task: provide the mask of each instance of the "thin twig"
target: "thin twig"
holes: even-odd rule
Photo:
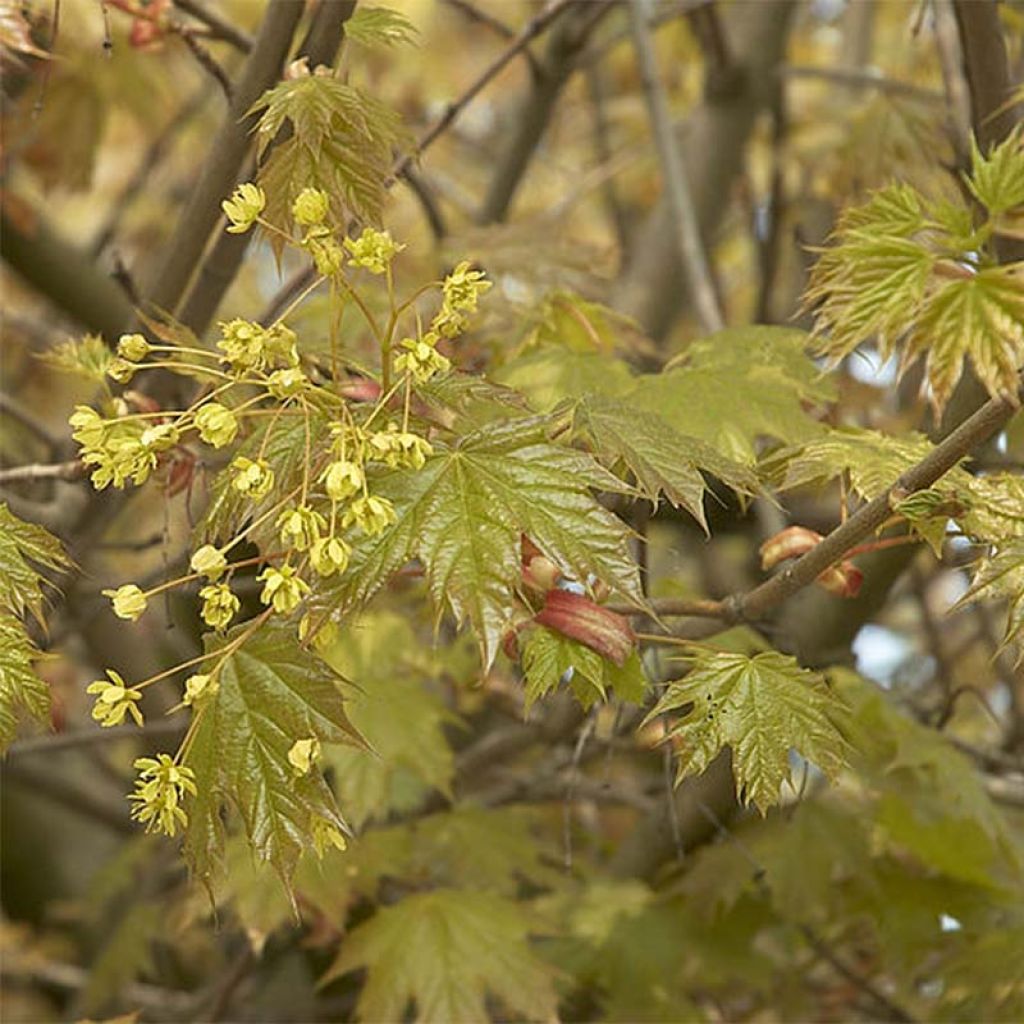
[[[157,736],[172,735],[185,732],[187,724],[179,720],[168,719],[148,723],[141,727],[130,725],[100,728],[77,729],[69,732],[49,734],[17,741],[7,749],[7,758],[14,758],[41,753],[47,754],[107,743],[121,739],[140,739]]]
[[[254,45],[254,41],[252,37],[226,20],[218,13],[207,8],[198,0],[173,0],[174,5],[205,25],[210,31],[212,37],[221,39],[233,46],[241,52],[247,54],[251,51]]]
[[[891,95],[904,97],[935,105],[944,104],[945,100],[941,92],[883,76],[879,73],[855,68],[823,67],[804,65],[787,65],[779,69],[779,75],[788,78],[813,78],[856,89],[870,88]]]
[[[516,35],[515,31],[503,22],[486,11],[482,10],[466,0],[442,0],[446,5],[456,10],[471,20],[486,26],[506,40],[513,40]]]
[[[229,104],[233,97],[233,88],[229,77],[223,68],[206,47],[198,41],[193,31],[184,28],[175,33],[181,38],[200,66],[216,80]]]
[[[424,133],[413,147],[398,160],[392,170],[392,178],[400,177],[409,165],[418,159],[455,120],[482,89],[561,14],[579,0],[553,0],[545,8],[525,25],[507,48],[492,61],[457,99],[448,105],[441,117]]]
[[[712,277],[682,156],[672,124],[668,103],[661,83],[655,54],[648,25],[648,5],[645,0],[630,0],[630,13],[636,54],[653,134],[662,168],[663,178],[676,228],[679,254],[700,321],[705,332],[710,333],[721,329],[725,323]]]

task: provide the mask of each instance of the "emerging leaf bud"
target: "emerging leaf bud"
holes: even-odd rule
[[[587,597],[562,590],[554,589],[547,593],[544,607],[534,621],[582,643],[609,659],[621,667],[634,649],[635,638],[626,618],[593,602]]]

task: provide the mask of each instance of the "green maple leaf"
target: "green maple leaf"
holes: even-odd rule
[[[821,432],[821,426],[807,413],[805,406],[826,402],[833,397],[833,389],[806,353],[808,336],[799,330],[760,326],[721,331],[690,346],[684,354],[659,374],[639,377],[633,390],[620,397],[634,408],[657,414],[681,434],[704,441],[732,459],[749,465],[756,460],[756,443],[761,436],[788,442],[804,441]]]
[[[219,688],[198,711],[183,763],[194,771],[199,794],[189,802],[185,850],[196,874],[208,878],[223,848],[222,805],[227,801],[238,811],[254,851],[261,860],[270,861],[287,882],[302,851],[312,849],[311,832],[317,818],[340,830],[347,830],[329,787],[315,766],[307,775],[297,775],[287,756],[295,741],[315,737],[326,745],[363,742],[347,717],[339,677],[318,657],[300,647],[291,628],[270,620],[223,660],[218,674]],[[207,653],[213,655],[251,625],[243,624],[224,636],[207,637]]]
[[[634,650],[621,668],[590,648],[555,630],[542,626],[532,626],[519,637],[522,648],[521,658],[526,686],[525,690],[526,708],[556,688],[563,679],[569,683],[575,696],[584,708],[590,708],[596,701],[605,699],[610,688],[620,699],[635,703],[642,702],[647,683],[638,654]]]
[[[324,983],[361,967],[368,972],[356,1007],[359,1020],[395,1021],[404,1019],[410,1002],[415,1003],[415,1022],[488,1021],[485,999],[490,994],[511,1012],[532,1019],[553,1019],[557,1003],[550,971],[531,951],[527,942],[528,923],[516,903],[491,894],[448,888],[410,895],[393,905],[385,907],[346,936],[340,954],[323,979]]]
[[[384,473],[371,479],[371,491],[393,502],[397,521],[376,539],[358,538],[349,572],[324,590],[331,607],[344,611],[365,604],[399,568],[415,557],[423,564],[429,592],[439,612],[447,605],[458,622],[469,619],[479,640],[485,666],[491,665],[514,606],[513,596],[521,574],[521,536],[525,534],[568,575],[583,579],[592,574],[629,599],[642,601],[636,566],[628,551],[629,529],[594,498],[590,488],[628,494],[631,490],[584,452],[552,444],[544,438],[545,420],[528,419],[496,424],[462,438],[450,449],[437,451],[420,470]]]
[[[22,520],[12,514],[5,502],[0,507],[0,752],[14,739],[18,718],[24,713],[43,723],[48,723],[50,710],[50,687],[34,672],[33,663],[41,657],[30,637],[22,620],[27,612],[43,625],[43,579],[37,567],[55,570],[67,569],[71,563],[59,541],[42,527]]]
[[[789,753],[794,750],[834,778],[845,765],[847,744],[837,724],[843,717],[843,705],[818,674],[802,669],[793,658],[772,651],[750,656],[712,651],[698,655],[690,672],[681,680],[672,683],[647,719],[684,708],[683,714],[669,726],[667,737],[677,741],[678,757],[677,781],[704,771],[721,749],[730,747],[738,793],[745,802],[753,802],[763,813],[779,800],[781,785],[790,778]]]
[[[319,187],[330,196],[334,224],[343,228],[349,217],[379,224],[393,152],[406,138],[398,115],[376,98],[329,75],[310,75],[282,82],[266,92],[249,111],[262,111],[257,127],[259,155],[286,125],[292,134],[275,146],[268,159],[261,164],[257,180],[268,195],[264,216],[272,223],[289,232],[293,225],[291,204],[304,187]],[[271,236],[272,244],[281,248],[283,241]]]
[[[0,608],[20,617],[27,610],[42,623],[42,578],[36,566],[57,570],[64,569],[72,565],[60,542],[42,527],[22,520],[12,514],[5,502],[0,507]]]
[[[19,717],[26,714],[44,724],[48,723],[50,711],[50,693],[48,685],[34,672],[33,662],[40,657],[20,620],[6,612],[0,610],[0,752],[4,751],[14,738]]]
[[[1024,359],[1024,262],[1000,267],[985,267],[974,272],[966,271],[961,279],[946,281],[934,289],[914,320],[906,342],[905,358],[909,362],[926,352],[926,371],[936,407],[942,408],[960,378],[965,361],[969,358],[979,378],[991,394],[1015,397],[1019,388],[1019,372]]]
[[[1024,204],[1024,131],[1018,126],[1005,140],[996,146],[986,155],[981,152],[976,140],[972,139],[971,154],[972,167],[966,181],[971,192],[980,203],[987,208],[990,214],[996,215],[1008,212]]]
[[[745,466],[722,455],[708,443],[682,434],[658,415],[637,409],[629,400],[590,395],[574,406],[574,424],[579,432],[589,439],[597,453],[624,462],[636,479],[637,485],[644,496],[655,502],[662,493],[673,504],[689,511],[707,533],[708,529],[704,509],[704,497],[707,490],[705,475],[713,475],[740,494],[755,494],[759,486],[756,476]]]
[[[577,352],[560,345],[548,344],[528,351],[497,371],[494,377],[497,381],[525,395],[533,408],[539,412],[549,412],[566,398],[577,399],[594,394],[623,395],[633,388],[635,379],[627,364],[622,360],[608,354],[591,351]]]
[[[345,627],[321,653],[341,674],[359,684],[348,698],[347,709],[352,724],[365,739],[370,749],[336,748],[326,755],[335,770],[336,792],[357,829],[368,819],[416,806],[431,788],[449,796],[454,770],[454,755],[444,735],[445,726],[458,721],[438,695],[428,688],[431,666],[429,655],[406,620],[394,613],[365,614]]]

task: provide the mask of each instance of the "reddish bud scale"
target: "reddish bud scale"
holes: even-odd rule
[[[821,534],[802,526],[793,526],[787,528],[765,541],[760,548],[763,569],[769,569],[783,561],[801,556],[818,545],[823,539]],[[863,581],[863,574],[850,560],[846,559],[829,567],[818,576],[816,582],[829,592],[844,598],[853,598],[858,595]]]
[[[557,589],[547,593],[544,607],[534,621],[582,643],[621,667],[634,648],[635,638],[626,618],[593,602],[588,597]]]

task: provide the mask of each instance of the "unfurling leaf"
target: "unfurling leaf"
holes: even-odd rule
[[[845,707],[820,675],[801,668],[793,658],[771,651],[752,656],[718,652],[700,653],[686,677],[671,684],[647,720],[672,711],[682,711],[682,716],[669,724],[666,736],[674,742],[678,758],[677,781],[704,771],[721,749],[730,747],[738,794],[746,802],[753,802],[763,814],[779,800],[781,786],[790,776],[790,751],[795,751],[834,778],[845,764],[847,744],[839,727],[845,715]]]
[[[820,533],[801,526],[792,526],[767,539],[760,547],[763,569],[769,569],[783,561],[801,556],[817,546],[824,539]],[[825,569],[817,578],[816,582],[826,590],[838,596],[852,598],[858,595],[864,576],[849,559],[844,559]]]

